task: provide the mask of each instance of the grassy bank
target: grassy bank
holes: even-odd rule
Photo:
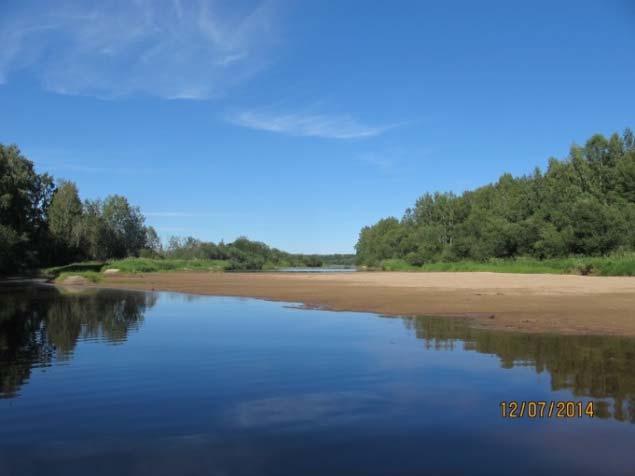
[[[118,270],[123,273],[140,273],[182,271],[198,271],[215,272],[224,271],[229,265],[227,261],[219,260],[188,260],[166,259],[131,258],[106,262],[95,262],[75,263],[63,266],[49,268],[42,270],[42,275],[60,282],[69,276],[81,276],[93,282],[99,282],[106,270]]]
[[[530,258],[506,259],[494,259],[483,262],[468,261],[428,263],[422,266],[411,265],[404,260],[390,259],[382,261],[381,265],[370,270],[422,272],[487,272],[533,274],[567,274],[609,276],[635,276],[635,253],[626,253],[605,257],[577,257],[540,260]],[[93,282],[98,282],[107,270],[118,270],[122,273],[142,273],[184,271],[219,272],[233,269],[230,261],[220,260],[127,258],[127,259],[104,262],[96,262],[74,263],[69,265],[45,269],[41,273],[50,279],[61,280],[69,276],[81,276]],[[276,266],[266,262],[262,270],[274,270]]]
[[[410,271],[433,272],[489,272],[535,274],[566,274],[612,276],[635,276],[635,253],[624,254],[605,257],[577,257],[540,260],[529,258],[522,258],[506,260],[502,259],[494,259],[483,262],[466,261],[430,263],[419,266],[411,265],[402,260],[396,259],[384,260],[379,268],[385,271]]]

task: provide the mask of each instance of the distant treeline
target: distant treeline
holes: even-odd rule
[[[167,258],[178,259],[197,259],[226,260],[230,264],[224,269],[235,270],[257,270],[276,267],[315,267],[339,265],[344,266],[352,266],[355,261],[355,255],[351,254],[311,255],[289,253],[270,247],[264,243],[250,240],[244,237],[240,237],[233,242],[226,244],[222,242],[216,244],[212,242],[204,242],[191,237],[185,239],[174,237],[169,240],[167,249],[159,251],[159,255]]]
[[[103,200],[81,200],[77,186],[68,180],[56,183],[50,175],[37,173],[32,162],[22,155],[18,147],[0,145],[0,274],[19,273],[38,268],[89,260],[102,261],[132,257],[227,260],[226,269],[261,269],[265,267],[294,266],[353,265],[355,255],[306,255],[290,254],[242,237],[229,244],[204,242],[191,238],[171,238],[167,247],[163,247],[155,229],[145,225],[145,218],[138,207],[131,205],[124,196],[112,195]]]
[[[386,259],[400,259],[416,266],[433,262],[471,260],[482,261],[494,258],[511,258],[523,256],[541,259],[578,255],[595,256],[621,251],[635,250],[635,139],[632,131],[628,128],[622,135],[614,134],[608,139],[601,135],[593,135],[583,147],[573,146],[565,160],[550,159],[546,172],[536,169],[533,174],[520,177],[505,174],[495,183],[458,195],[451,193],[426,194],[418,199],[414,207],[407,209],[401,220],[393,217],[383,219],[362,229],[356,247],[358,264],[376,266]]]

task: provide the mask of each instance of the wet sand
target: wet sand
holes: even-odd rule
[[[431,315],[467,318],[476,326],[533,332],[555,332],[575,334],[602,334],[635,336],[635,277],[595,277],[560,275],[540,275],[485,273],[409,273],[389,272],[329,273],[232,273],[171,272],[129,275],[119,274],[105,276],[100,286],[114,288],[173,291],[205,295],[238,296],[299,303],[307,307],[344,311],[363,311],[391,315]]]

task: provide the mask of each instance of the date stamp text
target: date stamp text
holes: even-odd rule
[[[519,401],[511,400],[509,401],[501,401],[499,405],[501,417],[508,419],[524,418],[535,419],[549,418],[568,419],[588,417],[590,418],[594,416],[594,406],[592,401],[585,402],[581,401]]]

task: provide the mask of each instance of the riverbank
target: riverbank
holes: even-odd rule
[[[356,273],[223,273],[171,272],[140,274],[112,274],[104,276],[97,286],[113,288],[181,292],[205,295],[236,296],[301,303],[306,306],[342,311],[361,311],[392,315],[432,315],[468,318],[474,325],[491,328],[532,332],[556,332],[574,334],[598,334],[635,336],[635,277],[598,277],[563,275],[479,273],[412,273],[390,272]]]
[[[483,272],[529,274],[564,274],[606,276],[635,276],[635,252],[623,252],[607,256],[568,257],[538,260],[534,258],[522,257],[511,259],[493,259],[481,261],[432,262],[417,266],[400,259],[386,259],[377,268],[384,271],[444,272]]]

